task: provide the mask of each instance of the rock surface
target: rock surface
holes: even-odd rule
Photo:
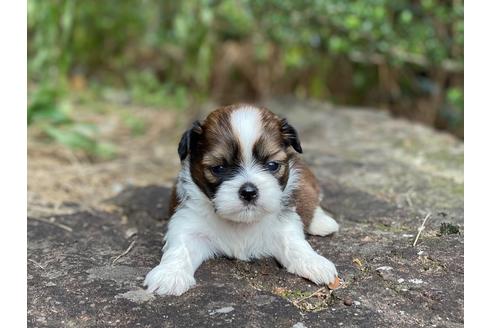
[[[168,187],[152,186],[126,189],[108,201],[116,207],[115,211],[82,211],[67,215],[28,218],[28,326],[35,327],[205,327],[211,326],[258,327],[463,327],[464,240],[463,215],[463,144],[455,138],[406,121],[393,119],[383,112],[352,109],[335,109],[323,104],[285,100],[266,103],[272,110],[285,116],[300,132],[306,159],[312,166],[322,184],[325,196],[323,206],[334,214],[342,229],[336,236],[307,238],[313,247],[336,264],[344,283],[341,289],[330,292],[285,271],[271,258],[247,263],[223,258],[208,261],[196,272],[197,286],[180,297],[159,297],[147,294],[141,287],[145,274],[158,263],[166,224]],[[432,214],[414,248],[412,245],[419,227],[428,213]]]

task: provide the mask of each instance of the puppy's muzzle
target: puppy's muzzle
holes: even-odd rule
[[[253,184],[248,182],[242,185],[239,190],[239,198],[245,202],[246,204],[253,203],[258,197],[258,188]]]

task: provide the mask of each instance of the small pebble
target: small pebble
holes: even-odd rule
[[[128,239],[134,236],[138,233],[138,229],[134,227],[130,228],[125,231],[125,237]]]
[[[343,304],[347,306],[351,306],[353,303],[352,299],[350,298],[346,298],[343,302]]]
[[[393,268],[389,266],[383,266],[379,267],[375,270],[378,271],[388,271],[393,270]]]
[[[224,307],[216,310],[211,313],[211,314],[215,314],[217,313],[221,314],[225,314],[230,312],[234,310],[234,307],[230,306],[226,307]]]

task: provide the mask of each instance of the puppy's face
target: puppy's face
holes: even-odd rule
[[[221,218],[238,222],[255,222],[268,214],[278,212],[281,208],[281,198],[290,174],[289,163],[294,157],[294,148],[298,153],[302,151],[296,132],[287,122],[266,109],[243,105],[237,105],[217,109],[208,116],[202,124],[196,122],[193,127],[184,134],[178,150],[182,161],[189,156],[191,176],[194,182],[210,200],[216,212]]]

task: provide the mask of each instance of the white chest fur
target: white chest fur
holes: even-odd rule
[[[297,274],[319,284],[327,284],[334,281],[337,274],[334,264],[314,251],[305,239],[302,221],[293,208],[284,208],[279,212],[266,215],[253,222],[245,223],[234,222],[218,217],[209,199],[199,190],[190,177],[186,162],[179,176],[177,187],[177,193],[181,203],[176,210],[169,223],[161,263],[148,274],[144,282],[150,292],[156,292],[163,295],[180,295],[196,284],[193,274],[202,262],[215,256],[223,255],[243,260],[268,256],[275,257],[289,272]],[[290,192],[295,180],[295,173],[286,185],[284,192]]]
[[[238,223],[225,220],[216,216],[211,208],[206,210],[196,211],[191,203],[183,207],[174,215],[170,224],[170,230],[165,240],[169,242],[171,238],[175,238],[172,234],[174,230],[183,231],[188,231],[195,238],[199,239],[210,247],[216,255],[223,255],[243,260],[248,260],[252,258],[259,258],[265,256],[272,256],[272,250],[275,246],[274,243],[278,235],[288,233],[286,230],[292,230],[291,233],[295,232],[302,234],[302,224],[298,216],[294,215],[290,211],[282,214],[271,215],[264,217],[259,221],[252,223]]]

